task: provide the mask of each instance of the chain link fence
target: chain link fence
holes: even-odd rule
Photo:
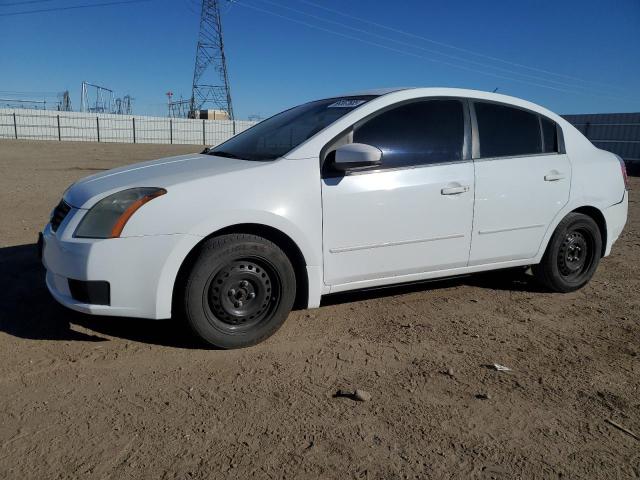
[[[154,117],[144,116],[49,111],[25,109],[0,109],[0,138],[11,139],[101,142],[163,144],[198,144],[210,146],[216,145],[257,123],[253,121],[212,120]]]

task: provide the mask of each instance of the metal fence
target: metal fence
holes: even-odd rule
[[[0,109],[0,138],[12,139],[129,143],[188,144],[216,145],[257,123],[252,121],[210,120],[155,117],[143,116],[48,111],[27,109]]]
[[[617,154],[629,163],[640,162],[640,113],[607,113],[603,114],[586,114],[566,115],[562,116],[579,130],[597,147]]]
[[[210,120],[107,114],[97,114],[28,109],[0,109],[0,138],[17,139],[96,142],[216,145],[257,123],[253,121]],[[563,115],[564,118],[575,126],[597,147],[620,155],[625,161],[640,165],[640,113],[612,113],[608,114],[593,114]]]

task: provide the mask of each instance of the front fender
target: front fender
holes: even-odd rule
[[[215,219],[205,220],[194,227],[177,245],[166,260],[160,275],[156,300],[156,310],[157,318],[169,318],[171,315],[173,291],[180,268],[190,253],[206,238],[224,229],[245,224],[259,225],[273,228],[288,236],[299,248],[305,260],[308,274],[309,296],[309,305],[314,306],[319,302],[319,296],[322,289],[321,280],[323,276],[315,274],[321,269],[321,252],[319,248],[314,249],[312,242],[298,227],[286,218],[269,212],[259,211],[236,211],[230,210],[218,215]]]
[[[189,233],[194,236],[205,237],[212,235],[221,230],[229,228],[237,225],[244,225],[248,224],[264,226],[273,228],[288,236],[299,248],[304,258],[307,265],[314,266],[318,266],[322,264],[321,249],[317,245],[314,249],[314,244],[310,238],[293,222],[287,218],[276,213],[257,210],[253,211],[241,210],[226,210],[216,213],[216,219],[206,219],[195,226]]]

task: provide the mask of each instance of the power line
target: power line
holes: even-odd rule
[[[233,6],[235,2],[235,0],[227,0],[227,7],[223,13],[225,14],[229,12]]]
[[[322,31],[360,42],[388,50],[405,55],[411,56],[425,60],[480,74],[531,85],[539,87],[572,94],[589,95],[593,95],[585,92],[547,85],[522,79],[510,77],[491,72],[488,72],[438,59],[436,59],[405,50],[403,50],[344,33],[329,29],[268,10],[236,0],[236,3],[241,6],[252,9],[318,30]],[[594,95],[596,96],[611,98],[620,98],[608,95]]]
[[[338,26],[360,33],[371,36],[405,46],[418,49],[433,54],[438,55],[455,60],[468,63],[479,66],[529,78],[536,80],[554,84],[571,88],[580,88],[589,91],[590,87],[579,85],[571,84],[557,80],[546,78],[501,67],[473,60],[431,49],[418,45],[375,33],[340,22],[332,20],[297,9],[290,7],[268,0],[259,0],[261,1],[309,17]]]
[[[100,3],[92,4],[86,4],[73,6],[61,7],[56,7],[44,9],[25,11],[14,12],[8,13],[0,13],[0,17],[5,17],[40,13],[79,9],[118,5],[123,5],[147,2],[155,1],[153,0],[124,0],[122,1],[117,1]]]
[[[416,34],[408,32],[386,25],[365,19],[334,9],[317,4],[308,0],[298,0],[298,1],[329,12],[346,17],[381,28],[438,45],[481,57],[491,60],[530,70],[565,78],[572,80],[610,88],[610,85],[560,73],[555,72],[503,59],[446,43]]]
[[[49,96],[53,96],[58,94],[58,92],[48,91],[0,91],[0,94],[7,95],[28,95]]]
[[[186,0],[186,5],[190,12],[200,17],[201,12],[200,12],[195,9],[200,8],[202,8],[198,5],[199,6],[194,5],[194,0]]]
[[[0,7],[24,5],[28,4],[41,3],[50,2],[56,0],[25,0],[27,1],[14,2],[4,3],[0,4]]]

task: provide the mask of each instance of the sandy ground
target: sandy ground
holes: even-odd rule
[[[593,281],[581,291],[566,295],[543,292],[523,274],[503,273],[329,298],[320,309],[294,312],[277,335],[254,348],[236,351],[202,350],[176,323],[83,316],[60,308],[47,293],[33,242],[68,183],[95,171],[143,159],[201,150],[197,147],[147,146],[1,141],[0,152],[0,479],[246,478],[461,478],[513,479],[518,478],[640,478],[640,441],[607,423],[609,419],[640,435],[640,285],[638,272],[640,248],[639,179],[632,179],[629,223],[609,258],[603,261]],[[372,393],[369,403],[333,397],[337,389],[358,387]],[[484,366],[495,362],[511,367],[513,372],[495,372]]]

